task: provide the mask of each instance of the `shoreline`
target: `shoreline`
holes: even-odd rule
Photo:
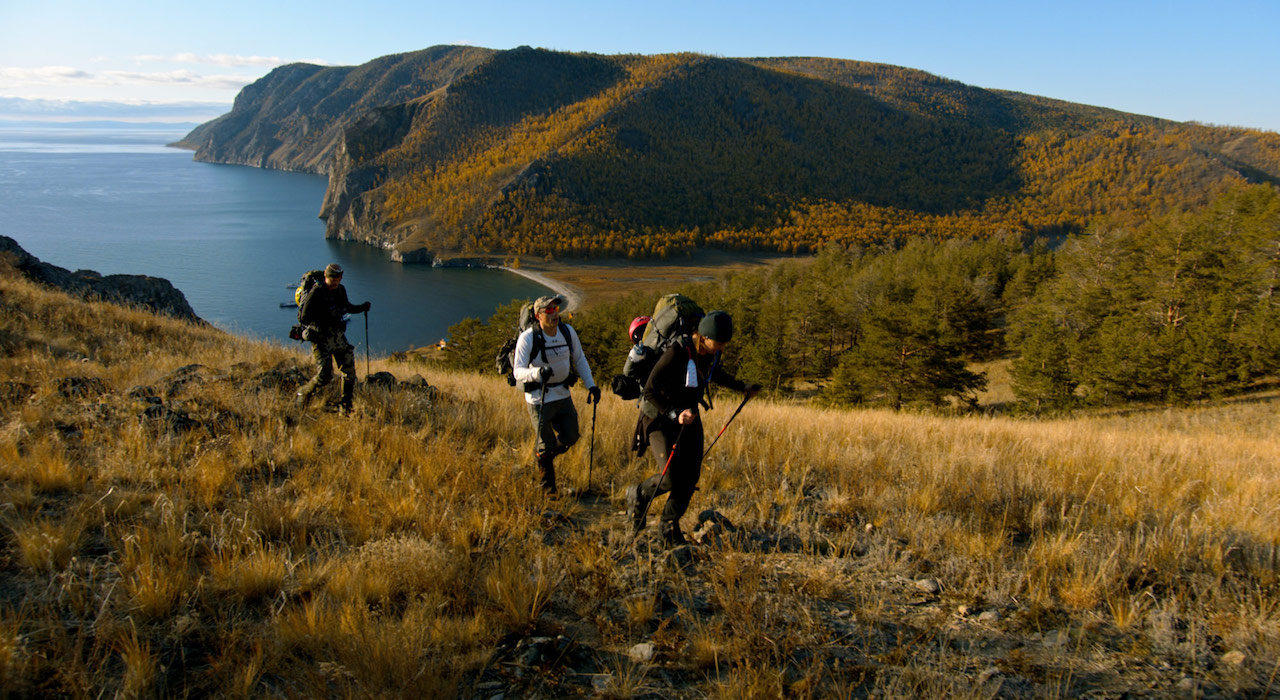
[[[564,310],[570,311],[579,310],[585,299],[585,294],[578,288],[563,281],[552,278],[544,273],[499,265],[494,267],[509,273],[515,274],[547,287],[553,292],[564,299]]]

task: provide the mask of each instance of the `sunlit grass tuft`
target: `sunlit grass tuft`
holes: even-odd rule
[[[63,520],[42,519],[26,522],[20,522],[11,526],[21,563],[32,571],[49,573],[59,571],[67,567],[81,546],[84,534],[84,523],[78,518],[73,517]]]

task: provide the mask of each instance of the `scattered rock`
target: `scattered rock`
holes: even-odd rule
[[[995,667],[989,667],[980,673],[975,683],[979,686],[983,685],[995,678],[998,678],[1001,674],[1000,668]]]
[[[989,610],[981,613],[978,617],[978,621],[987,624],[992,624],[998,622],[1000,619],[1000,613],[995,610]]]
[[[721,535],[723,531],[722,526],[713,521],[708,521],[699,525],[693,532],[691,536],[694,541],[701,545],[718,549],[722,547],[723,543]]]
[[[186,412],[170,408],[161,403],[155,403],[150,405],[143,411],[142,418],[146,420],[154,421],[161,425],[168,430],[174,432],[186,432],[201,427],[201,423],[191,418]]]
[[[1044,635],[1041,641],[1046,648],[1055,648],[1060,647],[1068,643],[1069,639],[1069,634],[1062,630],[1051,630]]]
[[[0,382],[0,405],[16,405],[24,402],[34,394],[36,388],[31,385],[22,382],[12,381]]]
[[[395,376],[389,372],[384,371],[380,371],[367,375],[366,382],[372,386],[378,386],[386,388],[392,388],[397,384],[397,380]]]
[[[960,605],[957,609],[956,613],[959,617],[966,618],[972,614],[973,610],[970,605]]]
[[[407,386],[420,389],[434,389],[421,374],[414,374],[402,381],[402,383]]]
[[[656,649],[652,643],[645,642],[637,644],[632,647],[628,650],[628,655],[635,663],[648,663],[652,661],[656,653]]]
[[[159,401],[159,397],[155,388],[151,386],[141,385],[135,385],[126,392],[127,397],[138,400],[145,401],[150,403]]]
[[[698,518],[698,525],[700,526],[707,522],[711,522],[720,526],[724,531],[732,533],[737,532],[738,528],[734,525],[730,519],[713,509],[708,509],[699,513]]]
[[[1222,655],[1221,662],[1226,665],[1233,666],[1240,666],[1244,664],[1247,659],[1246,655],[1244,652],[1237,650],[1232,650]]]
[[[936,579],[928,578],[917,580],[914,584],[916,588],[931,595],[935,595],[941,591],[941,586]]]
[[[536,665],[543,659],[546,648],[553,640],[548,637],[530,637],[521,642],[526,648],[519,658],[521,663],[531,667]]]
[[[292,362],[282,362],[274,367],[259,374],[254,378],[260,387],[266,389],[276,389],[290,391],[300,386],[310,379],[310,375],[302,368]]]
[[[567,515],[553,509],[547,508],[541,514],[541,519],[546,525],[554,527],[559,526],[568,526],[580,529],[574,519]]]
[[[91,398],[99,396],[107,392],[108,388],[104,381],[95,377],[65,377],[56,382],[56,389],[62,396],[70,398]]]
[[[164,392],[165,398],[172,399],[189,386],[199,386],[212,379],[220,378],[221,374],[218,370],[213,370],[200,364],[191,364],[179,368],[162,377],[160,382],[167,387]]]
[[[1198,683],[1194,678],[1188,677],[1184,677],[1177,683],[1176,687],[1180,692],[1189,693],[1196,693],[1199,687]]]

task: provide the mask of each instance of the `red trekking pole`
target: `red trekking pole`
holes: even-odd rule
[[[747,394],[743,399],[734,412],[704,452],[703,457],[704,461],[711,449],[728,427],[738,415],[745,405],[750,400],[751,395]]]
[[[660,479],[666,475],[686,426],[682,424],[676,440],[672,445],[667,459],[662,470]],[[647,516],[647,512],[650,504],[652,503],[653,497],[650,497],[645,503],[643,510],[640,517],[642,523]]]

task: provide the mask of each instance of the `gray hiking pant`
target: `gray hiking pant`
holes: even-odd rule
[[[570,397],[544,404],[526,404],[537,438],[536,452],[540,455],[549,452],[556,454],[562,453],[577,442],[580,437],[577,412]]]

